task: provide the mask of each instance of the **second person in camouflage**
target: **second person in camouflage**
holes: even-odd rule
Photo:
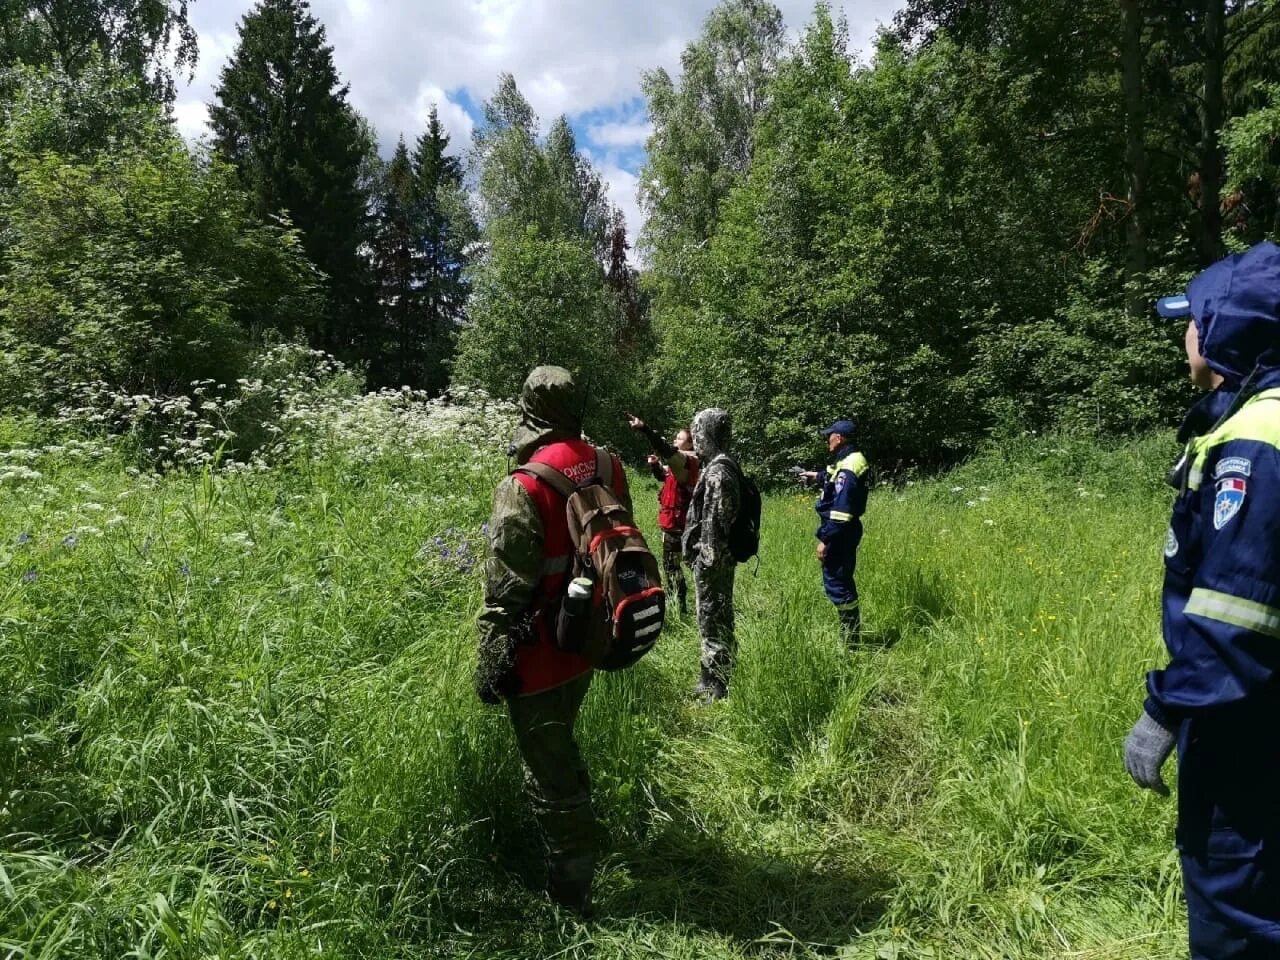
[[[733,598],[736,564],[729,545],[730,534],[741,503],[740,470],[729,452],[732,428],[730,414],[721,408],[710,408],[696,414],[691,425],[695,455],[701,465],[701,472],[690,503],[682,548],[694,575],[698,623],[701,640],[701,672],[695,694],[708,703],[726,697],[737,651]]]

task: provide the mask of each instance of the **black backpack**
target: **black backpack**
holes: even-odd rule
[[[753,479],[744,473],[736,461],[726,458],[726,462],[732,465],[739,482],[740,504],[729,533],[729,545],[730,553],[738,563],[743,563],[758,555],[760,543],[760,531],[762,508],[762,499],[757,485]]]

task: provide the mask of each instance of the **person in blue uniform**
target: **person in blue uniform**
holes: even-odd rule
[[[1164,547],[1163,631],[1170,662],[1148,674],[1145,706],[1124,745],[1126,769],[1139,786],[1168,795],[1160,770],[1176,745],[1179,754],[1177,835],[1188,911],[1190,952],[1194,960],[1272,960],[1280,956],[1280,248],[1270,242],[1215,263],[1194,278],[1183,296],[1165,298],[1156,305],[1162,316],[1189,318],[1185,342],[1193,383],[1209,392],[1189,412],[1180,435],[1186,450],[1170,478],[1178,490]]]
[[[807,479],[823,481],[816,507],[820,520],[816,534],[817,540],[816,554],[822,568],[825,592],[836,608],[846,644],[856,644],[861,638],[861,610],[855,579],[857,550],[863,533],[861,518],[866,509],[868,462],[854,442],[855,424],[850,420],[839,420],[821,432],[827,443],[831,461],[824,475],[812,472],[801,475]]]

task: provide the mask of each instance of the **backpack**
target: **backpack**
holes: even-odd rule
[[[729,532],[728,545],[731,554],[738,563],[743,563],[758,555],[760,543],[760,531],[762,508],[762,499],[757,485],[753,479],[744,473],[736,461],[726,457],[726,462],[732,465],[739,481],[740,505]]]
[[[548,464],[528,463],[516,469],[544,481],[565,499],[566,518],[574,556],[565,588],[576,578],[585,577],[593,582],[591,602],[582,615],[568,616],[563,594],[549,607],[557,647],[581,655],[603,671],[627,668],[654,647],[664,625],[666,600],[657,562],[630,513],[613,490],[613,458],[605,451],[596,449],[596,475],[579,485]]]

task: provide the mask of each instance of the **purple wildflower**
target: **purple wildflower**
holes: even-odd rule
[[[449,558],[451,554],[450,550],[448,546],[440,546],[440,554],[441,558],[445,559]]]
[[[20,533],[16,539],[16,543],[20,545],[28,543],[31,539],[30,533],[23,531],[25,532]]]
[[[179,574],[185,578],[189,578],[191,574],[189,563],[183,560],[179,567]]]
[[[26,571],[21,578],[23,583],[29,584],[35,582],[38,578],[38,572],[33,568]]]
[[[74,548],[78,542],[78,537],[74,534],[68,534],[62,541],[62,546],[69,548]]]

